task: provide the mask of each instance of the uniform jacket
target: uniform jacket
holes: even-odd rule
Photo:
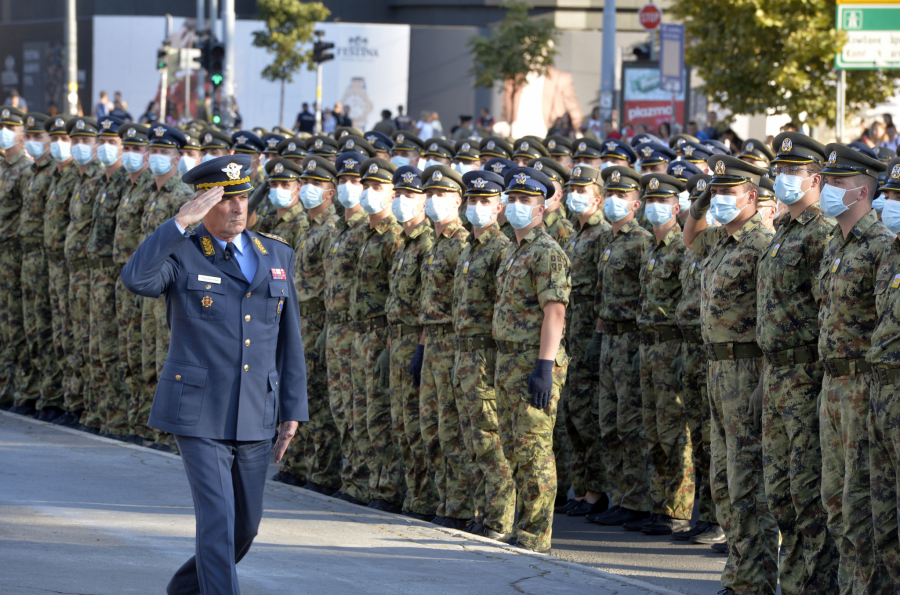
[[[272,439],[277,421],[308,421],[305,360],[301,338],[298,301],[292,277],[295,257],[292,248],[280,241],[247,231],[245,250],[256,250],[259,262],[256,274],[250,284],[245,280],[235,259],[225,262],[223,251],[202,224],[193,232],[180,234],[173,218],[168,220],[140,245],[120,274],[125,287],[136,294],[152,298],[165,296],[167,321],[172,339],[152,405],[149,426],[181,436],[246,441]]]

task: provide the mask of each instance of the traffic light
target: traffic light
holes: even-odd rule
[[[313,63],[319,64],[334,59],[334,54],[326,51],[335,47],[335,44],[330,42],[323,42],[320,37],[319,40],[314,43],[313,50]]]
[[[220,105],[218,101],[214,100],[213,103],[213,113],[212,122],[215,124],[219,124],[221,121],[220,109]]]
[[[209,47],[210,41],[209,38],[194,42],[193,47],[194,49],[199,50],[199,55],[194,57],[193,61],[196,62],[200,69],[207,70],[209,63]]]
[[[166,48],[160,48],[157,52],[157,64],[156,68],[161,71],[167,68],[168,64],[168,52]]]
[[[225,66],[225,56],[226,50],[224,44],[220,42],[211,40],[208,45],[208,62],[207,71],[211,82],[214,87],[218,87],[223,81],[223,74]]]

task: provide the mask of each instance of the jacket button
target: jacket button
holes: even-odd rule
[[[247,340],[245,340],[244,344],[246,345],[244,346],[248,346],[252,343],[251,342],[248,338]]]
[[[180,376],[182,375],[176,375],[175,378],[175,380],[180,381],[182,377]]]
[[[284,295],[285,291],[283,288],[281,291],[282,295],[283,293]]]
[[[210,288],[211,290],[211,286],[210,284],[206,284],[205,289],[209,290]]]
[[[248,371],[249,369],[249,365],[244,365],[243,367],[244,371]]]
[[[244,296],[247,297],[249,298],[251,296],[251,292],[249,292]]]
[[[251,320],[251,316],[250,315],[246,315],[244,318],[244,320],[249,322]]]

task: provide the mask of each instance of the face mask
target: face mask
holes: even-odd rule
[[[55,141],[51,143],[50,150],[52,158],[58,162],[66,162],[71,156],[71,142]]]
[[[217,158],[210,154],[207,154],[202,157],[201,162],[201,163],[205,163],[211,160]]]
[[[507,205],[506,215],[507,219],[514,229],[523,229],[533,222],[532,212],[534,207],[518,202]]]
[[[843,200],[844,196],[848,190],[842,189],[832,185],[826,184],[821,193],[820,200],[820,204],[825,215],[829,217],[835,218],[847,211],[849,207],[858,202],[858,198],[849,205],[844,205]],[[862,187],[857,187],[849,190],[850,191],[857,190]]]
[[[33,159],[37,159],[44,155],[45,152],[44,147],[44,143],[37,141],[25,141],[25,147],[26,151]]]
[[[508,193],[506,192],[502,192],[500,196],[501,202],[504,207],[505,208],[508,204]]]
[[[882,192],[876,199],[872,201],[872,208],[876,210],[878,213],[882,213],[886,202],[886,197]]]
[[[308,184],[301,187],[300,192],[300,199],[305,209],[312,209],[319,206],[323,203],[323,198],[324,189],[310,184]]]
[[[426,161],[425,166],[423,169],[437,165],[442,165],[441,163],[435,160],[431,159],[430,159]]]
[[[426,169],[427,165],[427,161],[424,159],[420,158],[417,162],[416,167],[421,170],[422,170]]]
[[[360,198],[360,203],[363,209],[367,214],[372,215],[380,213],[386,208],[384,204],[384,194],[367,188],[362,191]]]
[[[476,169],[471,165],[464,163],[458,163],[454,168],[458,173],[463,174],[473,171]]]
[[[268,197],[271,203],[277,208],[286,208],[290,206],[293,201],[292,191],[282,188],[270,188],[269,190]],[[303,190],[301,187],[301,199],[303,194]]]
[[[164,155],[150,155],[149,160],[149,166],[152,173],[157,176],[162,176],[168,173],[172,167],[171,158]]]
[[[390,158],[390,162],[398,167],[402,167],[408,165],[410,161],[409,158],[400,156],[393,156]]]
[[[711,211],[707,211],[707,213],[705,217],[707,225],[711,227],[715,226],[718,224],[717,223],[713,216]]]
[[[2,128],[4,129],[0,129],[0,148],[7,150],[15,146],[16,142],[16,133],[6,128]]]
[[[269,158],[264,155],[262,155],[259,160],[259,167],[264,168],[266,164],[269,160]]]
[[[631,212],[629,205],[632,201],[625,200],[614,196],[608,196],[604,202],[604,213],[609,220],[613,222],[619,221],[627,216]]]
[[[678,194],[679,205],[682,211],[685,211],[690,208],[690,192],[684,191]]]
[[[122,158],[123,165],[129,173],[137,173],[143,166],[143,154],[129,151],[123,153]]]
[[[648,203],[645,208],[645,215],[650,223],[654,226],[658,227],[664,225],[671,220],[673,215],[672,210],[672,205],[657,203]]]
[[[575,166],[576,167],[580,167],[578,166],[585,167],[594,167],[584,162],[575,162],[574,165],[573,170]]]
[[[392,211],[398,222],[403,223],[409,221],[421,212],[419,208],[419,201],[403,196],[396,196],[392,202]]]
[[[776,177],[774,184],[774,191],[778,199],[787,206],[795,203],[801,199],[809,189],[802,191],[802,185],[804,178],[797,176],[781,174]]]
[[[610,162],[602,162],[599,168],[601,171],[608,167],[612,165]]]
[[[426,198],[425,211],[427,216],[436,223],[445,220],[453,213],[455,209],[451,202],[451,199],[444,197]]]
[[[900,233],[900,201],[892,200],[884,202],[884,207],[882,213],[882,221],[885,225],[892,233],[896,234]]]
[[[479,204],[477,205],[467,205],[466,210],[466,217],[473,226],[475,228],[483,228],[489,225],[495,218],[492,206]]]
[[[634,169],[637,173],[641,173],[641,161],[639,160],[637,161],[636,161],[634,165]]]
[[[119,160],[118,147],[105,143],[98,147],[97,152],[98,159],[104,166],[109,167],[116,163]]]
[[[182,176],[192,169],[196,166],[196,159],[185,156],[182,156],[178,163],[178,171]]]
[[[92,146],[84,144],[79,144],[72,147],[72,155],[75,161],[80,165],[87,165],[92,160],[94,155]]]
[[[569,192],[567,197],[566,204],[573,212],[580,215],[586,212],[590,206],[590,202],[593,197],[585,193]]]
[[[338,186],[338,200],[344,208],[350,208],[356,207],[360,202],[360,197],[362,190],[360,186],[353,184],[346,183]]]
[[[737,199],[742,197],[749,193],[749,191],[739,196],[723,195],[717,195],[712,198],[710,212],[712,212],[714,219],[720,223],[725,225],[733,221],[743,209],[750,205],[749,204],[739,210],[736,206]]]

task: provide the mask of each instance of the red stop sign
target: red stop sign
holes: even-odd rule
[[[648,31],[654,31],[658,29],[661,23],[662,17],[662,10],[654,4],[650,3],[645,5],[639,10],[638,14],[639,22],[644,29]]]

